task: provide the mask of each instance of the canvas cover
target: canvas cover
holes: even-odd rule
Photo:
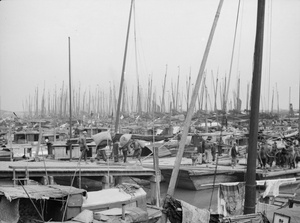
[[[92,138],[95,142],[96,146],[97,146],[103,141],[111,141],[112,139],[110,131],[106,131],[93,135],[92,134]]]
[[[199,223],[209,223],[210,217],[210,213],[208,210],[204,209],[200,209],[181,200],[182,210],[182,223],[198,222]]]
[[[120,138],[120,147],[122,147],[126,146],[126,143],[127,145],[130,141],[132,136],[131,134],[123,134]]]
[[[57,185],[25,185],[22,187],[23,186],[9,187],[1,186],[0,189],[0,195],[2,195],[6,197],[9,201],[20,198],[28,198],[29,195],[31,199],[42,199],[55,198],[59,198],[64,197],[70,194],[84,194],[87,192],[86,191],[82,189],[78,189],[74,187]]]
[[[245,183],[243,182],[240,182],[236,183],[232,183],[220,184],[219,190],[218,193],[219,193],[218,198],[218,212],[219,214],[223,214],[225,216],[229,216],[242,215],[244,207],[243,207],[245,196]]]

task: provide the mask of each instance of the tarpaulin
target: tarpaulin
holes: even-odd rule
[[[98,146],[101,142],[106,141],[111,141],[112,139],[110,131],[104,131],[106,132],[101,132],[97,134],[93,135],[92,134],[92,138],[95,142],[96,146]]]
[[[245,194],[245,184],[244,182],[240,182],[238,183],[234,183],[220,184],[219,190],[218,203],[218,213],[227,216],[242,215],[243,213],[243,209]]]

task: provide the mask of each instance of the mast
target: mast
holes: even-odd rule
[[[274,96],[274,89],[273,87],[272,95],[271,108],[271,114],[273,114],[273,110]]]
[[[238,78],[237,93],[237,100],[236,104],[237,102],[236,106],[237,104],[237,110],[239,114],[241,112],[240,97],[240,77]]]
[[[188,133],[188,131],[193,113],[197,97],[199,90],[200,85],[203,75],[205,67],[213,37],[215,30],[220,14],[220,13],[222,6],[224,0],[220,0],[213,24],[205,50],[204,54],[199,71],[192,96],[190,106],[188,110],[184,126],[183,131],[182,137],[180,141],[179,148],[176,158],[175,164],[172,173],[167,194],[171,196],[175,195],[174,194],[176,181],[177,181],[178,174],[181,161],[184,150],[185,145]]]
[[[260,99],[261,81],[263,50],[264,24],[265,6],[265,0],[258,0],[257,18],[256,37],[255,41],[254,64],[253,75],[252,79],[251,104],[250,121],[249,140],[249,144],[247,164],[247,175],[246,180],[245,195],[244,214],[248,214],[255,213],[256,193],[256,173],[257,139],[258,130],[259,108]]]
[[[178,111],[178,96],[179,84],[180,70],[180,66],[178,66],[178,77],[177,81],[176,94],[176,99],[175,104],[176,102],[175,107],[176,111]]]
[[[161,110],[161,112],[165,112],[165,88],[166,84],[167,70],[168,66],[166,63],[166,70],[164,80],[163,88],[162,91],[163,89],[162,95]]]
[[[122,71],[120,84],[119,95],[117,107],[116,116],[115,129],[115,133],[117,133],[118,132],[120,115],[120,110],[122,95],[122,91],[124,79],[125,70],[126,60],[127,52],[128,42],[130,27],[130,25],[132,10],[134,2],[134,0],[131,0],[131,3],[129,16],[127,32],[125,47],[125,49],[123,61]]]
[[[187,87],[187,98],[186,102],[187,106],[187,110],[188,110],[189,100],[190,93],[191,79],[191,67],[190,70],[187,85],[186,83]]]
[[[298,126],[298,135],[300,131],[300,84],[299,86],[299,90],[298,88],[299,92],[299,109],[298,114],[299,112]],[[299,84],[300,82],[300,77],[299,79]],[[299,138],[298,139],[299,141]]]
[[[71,79],[71,54],[70,41],[70,37],[68,37],[69,59],[69,112],[70,116],[69,121],[70,119],[70,125],[69,129],[70,139],[72,138],[72,96]],[[72,160],[72,144],[70,147],[70,160]]]
[[[249,82],[247,85],[247,92],[246,105],[246,109],[248,113],[249,108],[248,110],[249,100]]]

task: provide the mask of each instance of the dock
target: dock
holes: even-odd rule
[[[43,161],[20,161],[14,162],[12,161],[0,162],[0,181],[5,179],[11,181],[15,185],[18,180],[31,179],[37,179],[41,180],[46,176],[51,176],[55,181],[55,178],[61,178],[70,179],[75,176],[77,179],[83,177],[88,178],[95,179],[101,182],[105,185],[110,183],[115,182],[121,183],[123,177],[136,177],[151,180],[156,172],[150,168],[146,168],[136,164],[130,163],[126,164],[120,163],[115,163],[111,161],[111,163],[87,162],[89,163],[74,161],[41,160]]]

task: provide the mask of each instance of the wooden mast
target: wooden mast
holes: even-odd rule
[[[191,67],[190,70],[188,80],[186,84],[187,92],[187,96],[186,100],[187,110],[188,110],[189,101],[190,93],[191,79]]]
[[[175,104],[176,102],[175,106],[175,110],[178,111],[178,97],[179,85],[180,71],[180,66],[178,66],[178,77],[177,81],[176,94],[175,99],[176,97]]]
[[[131,0],[131,3],[129,16],[127,32],[125,47],[124,57],[123,58],[123,62],[121,78],[119,91],[119,95],[117,107],[116,116],[115,129],[115,133],[117,133],[119,129],[120,110],[122,95],[123,82],[124,82],[125,69],[127,53],[128,42],[130,27],[131,18],[132,10],[134,2],[134,0]]]
[[[256,169],[257,147],[258,124],[259,114],[260,93],[261,87],[262,59],[263,59],[263,48],[264,26],[265,4],[265,0],[258,0],[257,18],[256,37],[255,41],[254,64],[253,75],[252,80],[251,103],[250,121],[249,140],[249,144],[247,164],[247,175],[246,180],[245,195],[244,214],[248,214],[255,213],[256,193]]]
[[[70,37],[68,37],[69,59],[69,116],[70,114],[69,121],[70,123],[69,130],[70,140],[72,137],[72,96],[71,79],[71,56],[70,41]],[[70,147],[70,160],[72,160],[72,144]]]
[[[299,109],[298,114],[299,112],[298,125],[298,135],[300,131],[300,84],[299,86]],[[299,79],[299,84],[300,82],[300,77]],[[299,141],[299,138],[298,139]]]
[[[174,195],[175,187],[177,179],[181,161],[184,150],[185,145],[191,120],[193,113],[197,97],[198,94],[201,81],[204,71],[210,48],[215,30],[222,6],[224,0],[220,0],[211,31],[209,35],[208,41],[205,50],[204,54],[199,71],[192,96],[190,106],[188,110],[183,130],[182,137],[180,141],[179,148],[176,159],[174,167],[170,181],[169,186],[167,193],[168,195],[172,196]]]
[[[161,110],[161,112],[165,112],[165,88],[166,84],[167,70],[168,66],[166,63],[166,69],[164,79],[163,89],[161,90],[163,90],[162,95]]]

